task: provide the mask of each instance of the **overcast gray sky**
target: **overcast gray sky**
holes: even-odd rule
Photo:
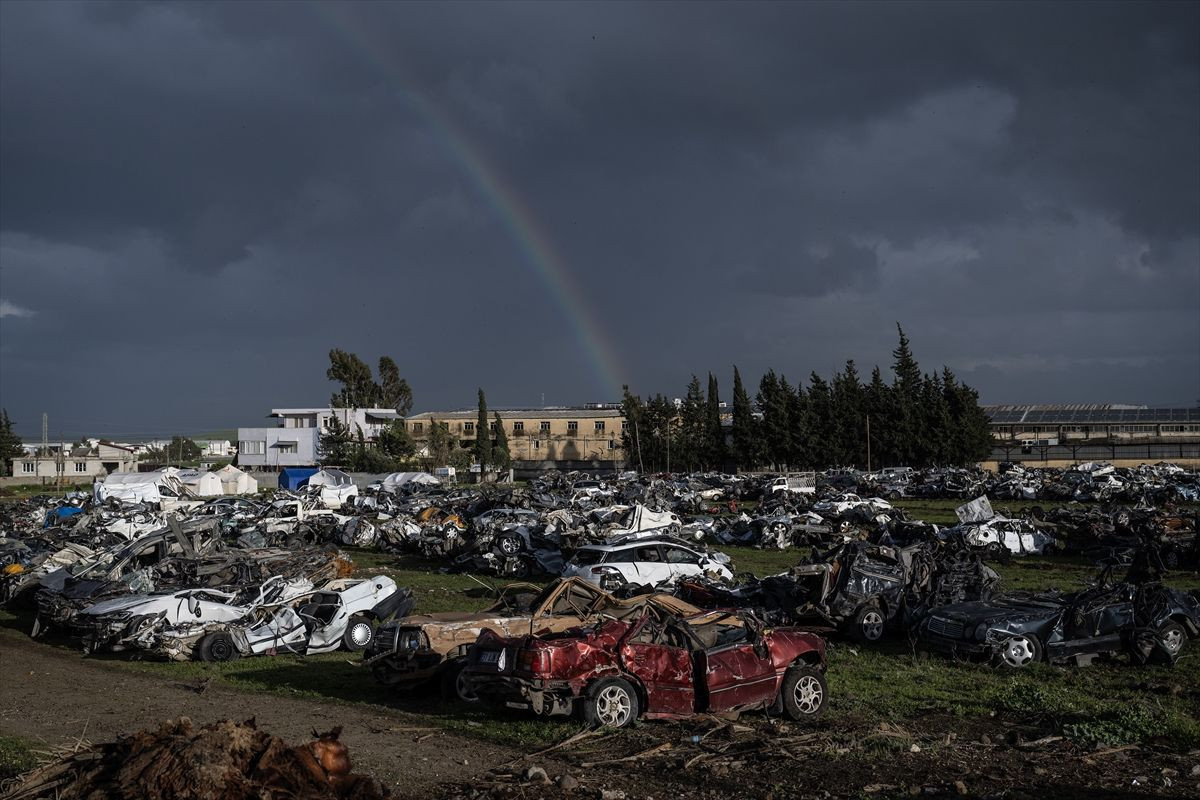
[[[948,364],[992,402],[1125,402],[1194,405],[1200,388],[1200,4],[604,3],[349,4],[0,2],[0,401],[27,435],[49,411],[52,434],[190,431],[258,424],[271,407],[325,404],[332,389],[323,376],[330,347],[395,358],[413,387],[417,410],[470,405],[482,385],[494,406],[615,400],[624,381],[637,392],[681,395],[691,374],[716,370],[727,398],[733,363],[753,382],[770,366],[794,378],[833,371],[847,358],[887,365],[899,320],[925,369]]]

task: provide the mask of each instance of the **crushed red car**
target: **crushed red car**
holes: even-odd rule
[[[477,697],[492,704],[528,709],[539,715],[568,715],[577,711],[594,726],[623,727],[638,718],[677,719],[700,713],[725,713],[767,708],[799,721],[816,719],[823,711],[829,694],[825,680],[825,642],[812,632],[789,628],[765,629],[753,615],[709,612],[685,618],[650,609],[634,618],[608,620],[590,627],[540,636],[505,637],[484,629],[470,651],[464,677]]]

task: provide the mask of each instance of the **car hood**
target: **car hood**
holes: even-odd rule
[[[1027,619],[1050,618],[1063,612],[1067,606],[1059,602],[1043,599],[1001,597],[986,601],[972,601],[948,605],[936,610],[933,616],[965,623],[979,624],[985,622],[993,622],[1006,619]]]

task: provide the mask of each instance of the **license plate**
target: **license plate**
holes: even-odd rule
[[[484,664],[495,664],[498,660],[501,651],[486,651],[481,654],[480,662]]]
[[[504,704],[507,708],[522,709],[526,709],[530,707],[530,704],[526,703],[517,702],[509,701]]]

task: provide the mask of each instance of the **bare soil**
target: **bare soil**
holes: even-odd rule
[[[836,715],[812,727],[800,727],[748,714],[735,723],[707,717],[683,724],[647,723],[625,733],[587,735],[572,744],[538,756],[437,729],[420,716],[378,706],[278,696],[130,672],[0,630],[0,733],[40,741],[50,748],[83,740],[108,741],[185,715],[200,725],[221,719],[256,718],[259,728],[296,744],[340,724],[355,772],[370,772],[399,797],[585,797],[634,798],[935,797],[1059,798],[1200,797],[1200,751],[1178,752],[1163,744],[1089,750],[1017,719],[931,716],[897,725]],[[526,771],[531,765],[545,770],[547,785],[536,772],[530,781]],[[567,791],[557,785],[565,774],[567,785],[579,784]]]

